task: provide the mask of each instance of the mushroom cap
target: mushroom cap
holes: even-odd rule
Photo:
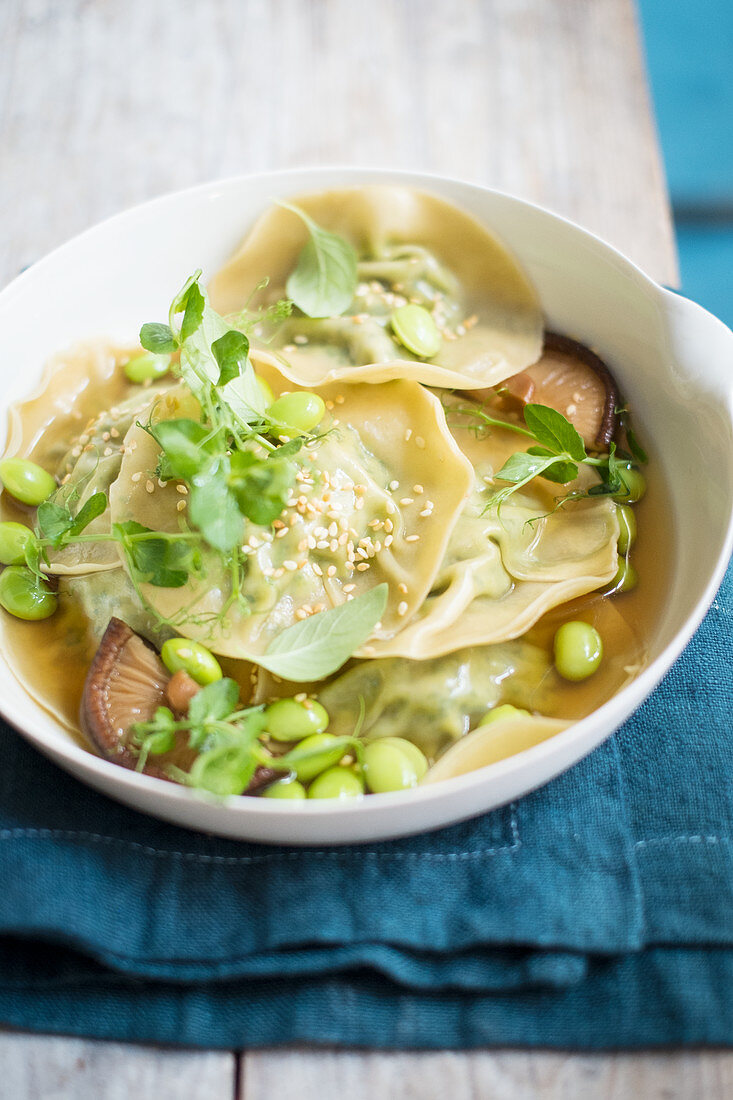
[[[503,398],[508,398],[522,406],[531,402],[548,406],[557,410],[571,422],[582,437],[587,448],[607,450],[616,428],[616,408],[619,402],[619,394],[614,378],[603,361],[588,347],[568,337],[556,333],[546,332],[542,357],[535,363],[501,383],[500,392]],[[472,396],[484,401],[488,393],[484,391],[470,391]]]

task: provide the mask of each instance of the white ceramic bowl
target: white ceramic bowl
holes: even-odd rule
[[[464,819],[505,803],[542,784],[583,757],[619,726],[652,690],[690,638],[713,599],[729,557],[733,535],[733,333],[697,305],[658,286],[618,252],[581,228],[532,204],[473,185],[429,175],[393,171],[331,168],[289,171],[225,180],[166,196],[118,215],[69,242],[26,271],[0,294],[0,330],[4,334],[0,374],[5,401],[15,401],[31,389],[49,355],[77,341],[99,336],[126,341],[134,339],[142,320],[165,316],[170,297],[187,273],[200,266],[207,281],[230,254],[258,213],[275,197],[363,183],[389,182],[430,190],[472,213],[498,235],[518,258],[539,292],[549,326],[597,347],[611,365],[663,464],[671,495],[676,547],[666,611],[651,644],[651,662],[635,681],[590,716],[549,741],[471,774],[404,794],[373,795],[357,803],[310,802],[303,804],[244,798],[215,803],[178,786],[128,771],[80,748],[16,683],[4,658],[0,658],[0,711],[44,754],[93,787],[140,810],[189,827],[242,839],[301,845],[361,842],[419,832]]]

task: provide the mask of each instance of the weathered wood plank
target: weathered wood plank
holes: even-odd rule
[[[486,183],[541,202],[600,233],[663,281],[676,280],[676,262],[667,200],[635,24],[633,0],[410,0],[291,0],[129,1],[120,5],[100,0],[4,0],[0,17],[3,63],[0,67],[0,208],[9,215],[0,243],[0,279],[4,281],[52,247],[100,218],[152,195],[218,176],[305,163],[337,162],[428,169]]]
[[[389,1053],[295,1050],[253,1052],[246,1056],[237,1100],[301,1100],[312,1097],[327,1100],[347,1097],[352,1100],[514,1100],[626,1100],[638,1096],[646,1100],[691,1100],[700,1096],[708,1100],[725,1100],[733,1094],[733,1053],[710,1052],[647,1054],[581,1055],[539,1052]]]
[[[229,1100],[235,1096],[235,1057],[227,1052],[182,1052],[148,1046],[131,1046],[126,1044],[69,1038],[56,1038],[7,1032],[0,1034],[0,1096],[5,1100],[143,1100]]]

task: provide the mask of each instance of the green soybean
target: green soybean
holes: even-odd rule
[[[329,715],[321,704],[313,700],[300,701],[293,698],[284,698],[269,704],[264,711],[267,732],[274,740],[282,742],[299,741],[310,735],[323,733],[327,729],[329,722]]]
[[[615,500],[625,503],[634,503],[641,499],[644,495],[646,491],[646,481],[643,474],[635,467],[631,466],[621,467],[619,472],[623,483],[622,487],[618,491],[613,494]]]
[[[265,789],[260,796],[272,799],[303,800],[307,797],[305,787],[296,779],[292,777],[286,777],[276,781]]]
[[[30,621],[42,620],[50,617],[56,610],[58,602],[57,596],[44,580],[40,579],[28,569],[21,566],[14,565],[6,567],[0,575],[0,606],[17,618]]]
[[[11,521],[0,522],[0,563],[7,565],[20,565],[26,561],[26,549],[35,542],[35,536],[32,530],[23,524]]]
[[[600,665],[603,653],[602,639],[595,628],[583,621],[571,621],[562,625],[555,634],[554,643],[554,655],[556,669],[563,678],[570,681],[580,681],[592,675]]]
[[[492,708],[479,720],[479,726],[485,726],[501,719],[520,716],[531,717],[530,712],[525,709],[517,708],[510,704],[503,704]]]
[[[220,665],[212,653],[201,644],[185,638],[177,637],[166,640],[161,649],[161,657],[167,669],[172,673],[183,670],[197,683],[201,685],[206,685],[222,678],[223,674]]]
[[[302,782],[308,782],[327,769],[339,763],[346,751],[343,741],[326,732],[309,736],[302,740],[297,747],[287,754],[287,761],[294,771],[298,780]]]
[[[421,358],[428,359],[434,357],[440,349],[442,341],[441,335],[431,314],[421,306],[414,304],[406,304],[395,309],[390,316],[390,323],[397,340],[409,351]]]
[[[272,419],[280,422],[300,434],[310,433],[318,424],[325,414],[325,403],[319,395],[306,391],[294,391],[278,398],[269,408],[268,414]]]
[[[617,573],[606,589],[607,593],[617,593],[629,591],[636,587],[638,583],[638,575],[636,570],[631,563],[627,555],[626,557],[619,557]]]
[[[354,769],[346,766],[336,766],[328,769],[315,778],[309,787],[308,794],[308,799],[336,799],[361,798],[364,793],[364,782]]]
[[[634,543],[636,538],[637,530],[636,520],[633,509],[628,505],[620,503],[617,507],[617,515],[619,523],[619,533],[617,547],[620,554],[626,554],[629,549]]]
[[[57,486],[53,477],[45,470],[35,463],[29,460],[17,457],[10,457],[0,461],[0,478],[5,489],[16,499],[27,505],[36,506],[45,501],[55,490]]]
[[[425,754],[421,751],[417,745],[405,738],[397,737],[386,737],[378,739],[384,744],[394,745],[406,755],[415,769],[418,781],[426,774],[429,765]]]
[[[147,381],[153,381],[165,375],[170,369],[171,355],[142,352],[131,357],[125,365],[124,370],[126,376],[132,383],[141,384]]]
[[[385,744],[383,738],[367,744],[363,753],[363,768],[367,789],[373,793],[383,793],[408,789],[417,785],[418,779],[417,771],[407,753],[393,744]]]

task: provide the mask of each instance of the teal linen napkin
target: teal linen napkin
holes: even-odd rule
[[[617,734],[567,773],[520,801],[467,823],[415,838],[346,848],[273,848],[203,836],[146,818],[88,790],[41,757],[8,727],[0,727],[0,1022],[25,1028],[107,1038],[224,1047],[304,1041],[381,1047],[466,1048],[489,1044],[600,1049],[693,1043],[728,1044],[733,1037],[733,860],[731,850],[733,735],[731,727],[733,573],[729,575],[699,633],[652,697]]]

